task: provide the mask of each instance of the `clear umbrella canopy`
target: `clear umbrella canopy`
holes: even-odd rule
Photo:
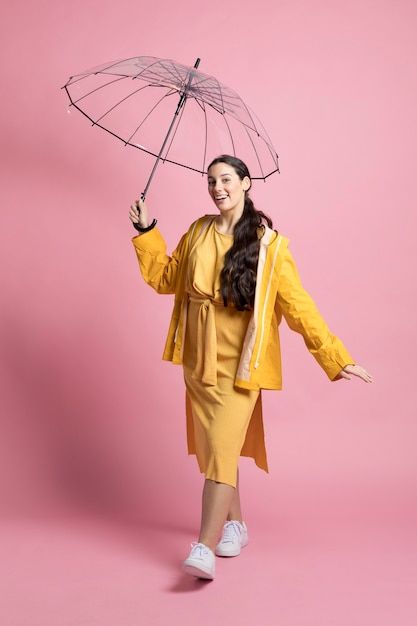
[[[207,174],[207,166],[214,157],[225,153],[237,156],[246,163],[253,179],[264,179],[274,172],[279,172],[278,156],[266,131],[257,116],[235,91],[219,82],[215,77],[197,70],[199,58],[194,67],[183,65],[172,60],[146,56],[142,56],[106,63],[70,77],[64,86],[70,101],[70,106],[77,109],[90,120],[92,124],[105,130],[122,141],[126,145],[141,150],[162,160],[203,174]]]

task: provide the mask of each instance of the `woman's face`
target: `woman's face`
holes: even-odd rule
[[[226,212],[234,209],[238,207],[243,208],[245,195],[245,190],[249,189],[250,183],[248,176],[241,180],[233,167],[225,163],[216,163],[208,169],[208,189],[209,193],[217,207],[222,212]]]

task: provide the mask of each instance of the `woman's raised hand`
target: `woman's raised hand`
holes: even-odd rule
[[[129,217],[133,224],[138,224],[142,228],[146,228],[150,223],[149,215],[149,211],[144,200],[141,199],[137,200],[131,205],[129,213]]]

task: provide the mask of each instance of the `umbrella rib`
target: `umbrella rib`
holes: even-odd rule
[[[142,69],[139,73],[132,75],[132,79],[138,79],[156,80],[160,81],[161,79],[161,75],[159,71],[155,71],[152,69],[155,64],[154,64]]]
[[[222,113],[223,112],[218,109],[210,102],[203,97],[200,96],[201,101],[203,102],[215,110],[217,113],[222,114]],[[194,98],[198,103],[198,98],[193,94],[189,94],[188,98]]]
[[[223,96],[221,86],[218,80],[216,79],[215,79],[217,84],[219,88],[219,94],[220,92],[222,107],[223,111],[225,111]]]
[[[217,78],[210,76],[205,79],[198,82],[194,84],[200,93],[205,94],[205,93],[210,95],[214,98],[216,98],[216,94],[212,90],[212,89],[209,85],[208,89],[205,85],[203,88],[198,87],[201,83],[207,80],[211,80],[218,85],[222,103],[227,102],[228,104],[232,104],[229,98],[233,98],[235,100],[241,100],[239,95],[229,88],[223,86]]]
[[[226,102],[230,105],[236,104],[230,100],[230,98],[234,98],[236,100],[241,100],[238,95],[234,96],[232,95],[234,94],[225,94],[221,93],[221,97],[219,99],[217,95],[217,94],[210,90],[210,87],[209,89],[203,88],[199,88],[199,92],[202,94],[207,94],[211,96],[213,100],[217,100],[223,103]]]
[[[278,161],[277,156],[273,144],[268,134],[261,121],[262,120],[258,120],[262,128],[262,131],[265,133],[266,137],[262,134],[261,134],[257,131],[258,136],[263,140],[267,147],[274,163],[277,167],[278,169]]]
[[[205,125],[205,142],[204,147],[203,166],[203,173],[205,170],[205,165],[207,146],[207,113],[205,108],[204,101],[201,102],[203,102],[202,107],[204,113]]]
[[[221,84],[219,81],[213,79],[213,82],[216,82],[220,88],[222,94],[222,98],[232,98],[235,100],[241,100],[241,97],[229,88],[222,89]],[[206,90],[206,86],[205,86],[200,90],[202,91]],[[209,93],[213,93],[210,90],[210,86],[209,89]]]
[[[262,129],[263,137],[264,138],[266,137],[267,141],[268,139],[267,145],[269,141],[269,145],[273,148],[273,143],[266,130],[262,122],[258,117],[254,111],[251,112],[254,113],[257,118],[260,125]]]
[[[229,115],[239,123],[243,125],[243,126],[247,126],[244,121],[243,121],[238,117],[232,113],[231,113],[227,111],[224,113],[217,108],[216,107],[215,105],[211,103],[206,100],[206,104],[212,108],[217,112],[222,115],[225,114],[225,115],[228,114]],[[250,126],[249,128],[252,130],[253,130]]]
[[[274,152],[276,151],[272,150],[270,145],[262,138],[264,141],[270,153],[272,159],[275,165],[278,167],[278,155]]]
[[[175,79],[175,74],[176,74],[179,81],[183,84],[184,80],[183,77],[179,71],[177,71],[177,67],[171,62],[171,64],[173,68],[175,73],[172,73],[172,71],[168,69],[168,70]],[[163,66],[164,68],[166,67],[164,66]],[[162,66],[162,63],[161,64]]]
[[[172,77],[174,81],[178,81],[179,79],[181,82],[181,86],[183,83],[182,78],[180,77],[178,78],[175,74],[171,72],[169,68],[165,67],[161,61],[160,60],[160,64],[163,69]]]
[[[115,66],[119,63],[139,58],[137,57],[129,57],[131,58],[119,60],[115,62],[113,62],[109,65],[107,67],[103,68],[96,72],[90,72],[86,74],[74,75],[81,77],[76,81],[74,81],[70,84],[73,84],[78,81],[89,77],[94,74],[101,74],[106,75],[106,70],[107,70]],[[149,68],[158,63],[158,58],[155,62],[144,68],[137,74],[133,76],[129,75],[123,75],[123,78],[130,78],[128,77],[134,78],[139,75],[146,70],[149,70]],[[159,74],[154,74],[157,76]]]
[[[146,120],[161,102],[168,96],[170,96],[177,93],[177,92],[178,91],[174,90],[170,93],[164,94],[156,103],[143,119],[140,124],[136,127],[135,131],[131,134],[127,142],[128,144]]]
[[[208,103],[207,103],[203,100],[201,101],[201,105],[197,98],[194,97],[195,100],[202,110],[203,110],[205,118],[205,142],[203,162],[203,169],[205,173],[205,161],[206,157],[207,139],[207,114],[205,106],[205,104],[209,104],[209,106],[212,106]],[[235,155],[235,150],[234,146],[233,139],[231,132],[226,120],[223,115],[219,112],[225,120],[229,133],[233,149]],[[215,107],[211,107],[216,111]]]
[[[233,151],[234,156],[236,156],[235,146],[234,143],[232,134],[228,123],[226,117],[226,115],[222,115],[222,117],[224,120],[226,124],[230,137],[232,145]]]
[[[98,73],[104,73],[106,70],[111,68],[118,64],[118,63],[132,60],[133,59],[138,58],[136,57],[129,57],[131,58],[123,59],[119,60],[111,63],[110,65],[106,67],[101,69]],[[92,73],[88,74],[91,75],[91,74]]]
[[[253,128],[258,135],[259,136],[260,136],[258,130],[250,112],[248,107],[242,98],[242,102],[253,124]]]
[[[215,105],[219,108],[219,112],[223,113],[228,112],[226,113],[231,113],[234,108],[236,108],[236,103],[229,102],[224,98],[219,98],[212,92],[205,92],[203,89],[200,94],[201,99],[204,99],[207,103]]]
[[[261,139],[267,143],[263,137],[253,128],[247,124],[234,114],[227,111],[223,115],[228,115],[234,119],[240,124],[246,128],[249,128],[249,130],[256,132]],[[210,102],[206,100],[204,100],[207,105],[214,109],[217,113],[222,114],[222,113],[215,105]],[[189,97],[193,97],[195,96],[191,96]]]
[[[72,77],[68,80],[65,86],[71,86],[79,82],[84,79],[92,76],[92,74],[87,74],[89,75],[83,75],[75,80],[71,80]],[[127,75],[119,76],[121,75],[115,75],[118,76],[118,79],[129,78],[129,76]],[[109,82],[102,86],[105,86],[110,83],[115,81],[111,81]],[[97,73],[92,73],[95,74],[99,74],[102,72],[95,72]]]
[[[103,70],[96,71],[98,72],[91,71],[87,73],[76,74],[76,75],[70,77],[69,81],[65,84],[73,84],[89,77],[94,74],[99,74],[103,73]],[[127,61],[131,59],[132,58],[128,59],[124,59],[113,62],[107,67],[109,68],[103,68],[106,69],[110,68],[116,65],[122,61]],[[71,79],[76,77],[80,77],[75,80],[70,83]],[[131,57],[134,58],[136,57]]]
[[[245,128],[245,130],[249,137],[256,153],[261,170],[262,172],[262,169],[256,149],[250,136],[248,132],[247,127],[257,133],[258,137],[263,140],[267,147],[275,164],[278,165],[273,152],[272,151],[273,145],[270,139],[267,134],[268,142],[264,136],[260,134],[256,126],[248,107],[242,99],[241,100],[245,108],[246,109],[251,120],[253,122],[254,128],[252,128],[248,125],[243,122],[241,122]],[[233,117],[233,114],[229,114]]]
[[[261,135],[261,138],[264,142],[266,145],[274,163],[278,168],[278,156],[273,148],[272,144],[270,145]]]
[[[193,83],[193,89],[199,93],[201,92],[202,94],[203,90],[200,86],[203,82],[206,82],[212,78],[213,77],[205,77],[200,80]]]
[[[228,111],[225,112],[225,113],[247,128],[255,132],[263,139],[263,138],[258,132],[255,127],[254,129],[246,123],[233,113]],[[215,106],[208,102],[206,102],[206,103],[217,111],[220,112]]]
[[[209,75],[204,75],[200,72],[197,71],[196,74],[198,80],[195,82],[195,86],[197,86],[198,87],[201,83],[206,82],[213,79],[213,77]]]
[[[256,155],[258,162],[262,175],[263,178],[265,178],[261,163],[259,157],[258,153],[250,135],[246,127],[245,126],[245,130],[248,136]]]
[[[80,102],[78,101],[82,100],[93,93],[113,83],[128,77],[121,77],[116,79],[115,79],[108,82],[96,88],[85,94],[76,100],[75,102]],[[140,88],[143,89],[144,87]]]
[[[249,133],[247,129],[254,131],[250,126],[248,126],[241,120],[232,114],[228,114],[245,128],[245,132],[247,133],[256,154],[257,152],[254,145]],[[278,166],[277,158],[276,160],[275,156],[275,152],[272,152],[271,147],[273,147],[271,142],[271,145],[265,140],[263,136],[258,134],[260,138],[267,146],[272,158],[274,163]],[[236,155],[235,147],[232,134],[226,117],[227,114],[222,115],[222,116],[226,124],[230,137],[235,157]],[[218,109],[209,103],[205,102],[210,106],[217,112],[222,113],[217,110]],[[259,157],[258,160],[259,163]],[[261,169],[262,172],[262,166]]]
[[[98,118],[97,117],[97,121],[99,121],[104,117],[107,115],[114,109],[129,98],[133,96],[138,92],[148,87],[150,85],[145,85],[135,90],[117,102],[109,109],[102,115]],[[159,104],[159,102],[169,95],[172,95],[172,93],[177,93],[174,90],[171,94],[169,93],[163,95],[161,99],[157,102],[153,109],[147,114],[150,115],[155,107]]]
[[[135,79],[143,73],[143,72],[148,71],[150,70],[148,69],[159,63],[159,59],[157,59],[157,60],[141,70],[141,71],[133,76],[132,75],[132,79]],[[138,57],[134,57],[132,58],[136,58]],[[158,76],[157,73],[156,75]]]

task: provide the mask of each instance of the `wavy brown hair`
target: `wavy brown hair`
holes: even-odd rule
[[[245,201],[242,215],[234,227],[234,236],[232,245],[225,255],[224,264],[220,274],[221,293],[225,307],[231,301],[238,310],[252,310],[254,306],[257,270],[260,244],[257,230],[262,224],[262,217],[267,221],[269,227],[274,228],[271,218],[261,211],[256,209],[248,191],[245,191]],[[218,163],[225,163],[232,166],[241,180],[247,177],[251,179],[247,165],[240,159],[230,155],[224,154],[215,158],[210,164],[207,169]]]

